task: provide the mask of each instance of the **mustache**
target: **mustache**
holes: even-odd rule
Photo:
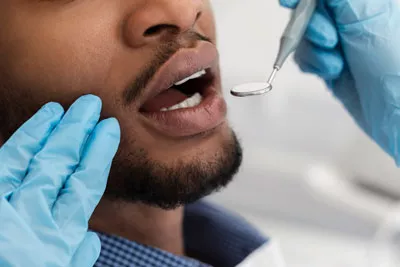
[[[181,49],[188,47],[183,45],[181,40],[186,44],[189,43],[192,47],[199,41],[204,41],[212,43],[211,39],[205,36],[193,31],[188,31],[178,38],[180,39],[176,38],[166,43],[160,44],[155,51],[155,56],[153,60],[140,73],[136,78],[132,85],[126,89],[123,93],[123,98],[126,106],[130,104],[142,94],[149,83],[153,77],[162,66],[177,52]]]

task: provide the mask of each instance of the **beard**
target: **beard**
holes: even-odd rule
[[[221,146],[220,151],[216,152],[210,157],[202,158],[201,154],[194,158],[177,160],[174,165],[168,165],[158,161],[152,160],[145,149],[136,149],[128,152],[120,151],[115,158],[110,173],[110,178],[105,193],[105,197],[115,201],[131,202],[139,202],[164,209],[173,209],[196,201],[214,192],[218,191],[228,185],[238,171],[242,161],[242,149],[236,136],[232,131],[230,140],[225,140]]]

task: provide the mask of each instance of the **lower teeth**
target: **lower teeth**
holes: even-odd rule
[[[194,95],[187,99],[173,106],[166,108],[162,108],[160,111],[164,112],[178,109],[194,107],[200,104],[203,98],[199,93],[195,93]]]

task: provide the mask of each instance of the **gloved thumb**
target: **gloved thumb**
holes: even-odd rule
[[[374,17],[387,12],[397,0],[317,0],[319,8],[323,7],[330,11],[337,25],[343,25],[355,23],[367,20]],[[295,8],[299,2],[304,0],[279,0],[281,5],[285,7],[291,8]]]

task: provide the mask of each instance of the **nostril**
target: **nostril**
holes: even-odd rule
[[[195,22],[196,21],[197,22],[200,18],[202,16],[202,12],[198,12],[196,16]]]
[[[178,27],[174,25],[164,24],[158,24],[160,25],[153,26],[149,28],[144,32],[144,36],[147,37],[148,37],[160,34],[163,31],[167,30],[171,32],[179,32],[179,28]]]
[[[144,34],[144,36],[149,36],[154,35],[160,32],[165,26],[166,25],[158,25],[151,27],[146,30]]]

